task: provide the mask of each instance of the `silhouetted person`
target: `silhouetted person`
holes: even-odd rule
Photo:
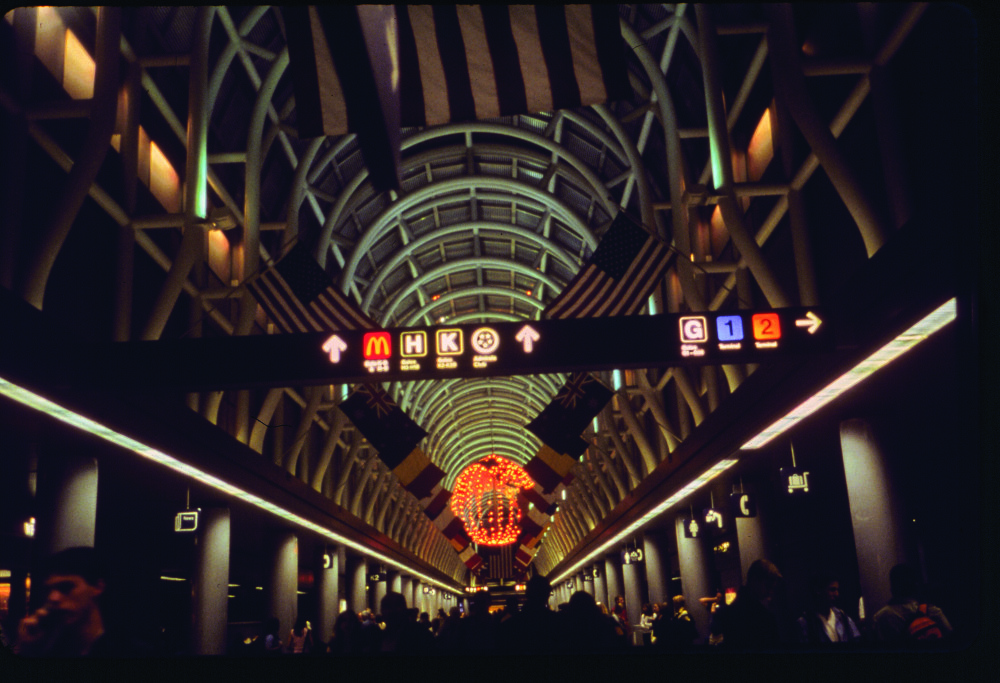
[[[279,631],[280,627],[280,621],[277,617],[271,616],[264,623],[264,632],[262,646],[262,653],[268,655],[273,655],[280,654],[283,650],[283,643],[280,637]]]
[[[639,625],[641,627],[642,641],[644,646],[650,646],[652,637],[652,629],[654,618],[653,606],[649,603],[644,603],[641,609]]]
[[[378,651],[381,633],[381,630],[375,616],[370,610],[366,608],[360,613],[362,642],[362,652],[368,654],[374,653]]]
[[[548,580],[540,576],[534,576],[526,582],[525,603],[521,611],[515,613],[501,624],[501,640],[504,652],[523,654],[552,654],[559,643],[558,638],[561,622],[556,612],[550,610],[547,603],[551,593],[551,586]]]
[[[291,654],[310,654],[314,648],[314,644],[311,631],[307,626],[307,622],[304,616],[300,616],[296,621],[295,625],[289,633],[286,651]]]
[[[433,633],[433,631],[429,617],[429,613],[425,612],[420,612],[417,621],[418,625],[425,628],[430,632]]]
[[[453,653],[457,651],[460,633],[461,610],[457,605],[450,608],[448,616],[444,620],[438,633],[435,640],[435,649],[440,652],[444,652]]]
[[[631,642],[632,625],[629,621],[626,602],[624,596],[618,595],[615,599],[615,606],[612,611],[616,614],[620,616],[621,625],[624,630],[626,638]]]
[[[17,652],[29,656],[77,656],[110,657],[146,656],[152,654],[151,649],[131,638],[128,634],[110,629],[102,614],[100,600],[106,589],[106,573],[94,549],[89,547],[76,547],[63,550],[50,557],[41,573],[43,580],[37,589],[46,597],[44,604],[21,621],[18,635]]]
[[[852,619],[836,606],[839,599],[839,581],[831,575],[822,575],[813,580],[811,595],[811,605],[797,622],[799,643],[818,645],[855,642],[860,640],[860,632]]]
[[[891,569],[889,574],[890,586],[892,596],[888,604],[877,612],[874,617],[874,630],[876,640],[883,643],[896,644],[916,643],[923,640],[937,640],[947,637],[952,631],[952,627],[940,609],[921,600],[920,582],[916,571],[910,565],[900,564]]]
[[[468,614],[459,623],[459,631],[456,646],[458,654],[491,654],[497,652],[499,635],[499,623],[489,612],[491,599],[488,591],[481,591],[473,594],[469,600],[470,606]]]
[[[769,609],[779,584],[783,577],[773,563],[763,559],[758,559],[748,568],[746,585],[740,588],[735,601],[720,613],[720,622],[723,648],[740,650],[776,648],[780,643],[779,630],[776,616]]]
[[[363,637],[360,619],[356,613],[350,610],[346,610],[339,614],[335,621],[330,640],[327,646],[327,653],[334,656],[353,655],[361,654],[363,647]]]
[[[673,597],[673,610],[667,625],[664,645],[668,648],[675,649],[691,648],[698,636],[697,630],[690,615],[687,610],[685,600],[681,594]]]
[[[381,633],[378,652],[411,655],[425,655],[431,653],[433,646],[433,637],[426,625],[419,623],[412,618],[412,612],[407,607],[405,597],[399,593],[389,590],[380,602],[381,615],[386,627]]]
[[[578,591],[572,595],[566,609],[558,614],[562,622],[560,630],[560,650],[574,654],[602,654],[627,651],[628,642],[625,636],[616,632],[616,625],[612,619],[601,614],[592,595],[583,591]]]

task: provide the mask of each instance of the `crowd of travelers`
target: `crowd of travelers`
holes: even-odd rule
[[[403,595],[390,591],[380,600],[379,613],[344,611],[337,617],[331,632],[324,638],[302,617],[284,634],[276,617],[265,619],[258,634],[241,643],[228,654],[241,656],[298,655],[462,654],[477,655],[516,653],[525,655],[623,653],[638,647],[674,651],[695,648],[728,651],[775,651],[801,645],[817,648],[850,648],[852,643],[882,646],[923,646],[946,642],[954,629],[940,608],[925,601],[917,572],[907,564],[895,566],[889,576],[892,599],[861,627],[839,607],[839,581],[834,575],[818,574],[812,583],[810,603],[797,620],[782,620],[771,605],[784,580],[775,564],[760,558],[749,567],[746,582],[729,605],[721,593],[700,600],[697,609],[707,610],[708,634],[702,638],[682,595],[674,596],[670,602],[644,604],[635,622],[629,618],[623,596],[617,596],[610,609],[582,590],[572,594],[567,602],[550,609],[551,586],[546,578],[535,576],[528,581],[523,603],[511,596],[500,610],[493,606],[489,591],[472,594],[466,614],[457,605],[432,617],[409,607]],[[74,548],[56,554],[49,562],[40,585],[46,598],[43,604],[22,620],[14,638],[0,639],[3,651],[29,656],[146,656],[158,653],[132,640],[129,634],[111,626],[102,619],[101,600],[106,580],[92,548]]]

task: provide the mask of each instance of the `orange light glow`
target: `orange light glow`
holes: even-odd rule
[[[771,123],[770,109],[766,109],[763,114],[751,138],[747,152],[747,170],[748,180],[752,182],[758,181],[763,175],[767,167],[773,158],[774,152]]]
[[[73,32],[67,28],[55,7],[37,7],[34,50],[37,57],[73,100],[93,99],[96,73],[96,64],[94,58]],[[181,211],[181,195],[179,178],[176,171],[154,142],[150,140],[144,129],[139,127],[139,151],[138,176],[168,212],[176,213]],[[121,130],[126,94],[124,90],[119,97],[117,130],[110,140],[115,151],[121,152]],[[4,16],[13,25],[13,10]]]
[[[210,230],[208,233],[208,265],[223,283],[229,283],[231,276],[230,249],[229,241],[223,231],[219,230]]]
[[[35,38],[35,54],[60,85],[63,81],[63,70],[66,27],[56,9],[52,7],[37,7]]]
[[[93,98],[96,69],[95,61],[72,32],[68,30],[65,33],[65,39],[62,86],[73,99],[89,99]]]
[[[721,210],[717,204],[712,213],[710,220],[710,225],[713,232],[717,230],[725,230],[725,224],[721,214]]]
[[[152,193],[168,212],[179,213],[181,209],[180,185],[178,176],[173,167],[156,144],[151,141],[150,146],[149,161],[150,175],[149,188]]]

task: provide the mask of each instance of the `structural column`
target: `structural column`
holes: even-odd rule
[[[623,566],[623,583],[627,614],[630,628],[633,632],[635,627],[639,622],[643,604],[648,601],[646,597],[647,591],[645,580],[644,562],[634,562]],[[632,640],[632,644],[641,644],[637,637]]]
[[[67,548],[79,546],[94,547],[95,536],[98,483],[98,464],[95,458],[70,455],[49,456],[43,455],[39,459],[37,507],[38,511],[37,530],[38,546],[43,557]]]
[[[339,554],[335,548],[324,548],[318,554],[315,565],[317,608],[316,633],[322,641],[328,640],[339,611]]]
[[[588,567],[581,571],[579,575],[582,586],[582,590],[595,597],[595,602],[597,602],[597,598],[596,598],[592,572],[590,572]]]
[[[411,597],[412,599],[412,578],[407,575],[400,575],[400,585],[399,592],[403,595],[406,600],[408,607],[412,606]]]
[[[364,557],[348,554],[346,565],[346,574],[347,588],[346,597],[349,609],[359,614],[368,607],[366,586],[367,574],[367,564]]]
[[[422,583],[419,579],[413,578],[411,582],[411,589],[409,594],[405,596],[408,607],[412,608],[417,607],[417,604],[422,594]]]
[[[280,625],[279,634],[283,636],[293,628],[297,615],[298,559],[298,545],[296,535],[290,532],[278,532],[272,538],[272,547],[266,592],[268,603],[268,615],[278,618]]]
[[[387,575],[388,590],[402,594],[402,574],[397,570],[390,570]]]
[[[610,614],[610,604],[608,596],[607,585],[605,575],[606,574],[603,562],[598,562],[591,566],[590,570],[594,576],[595,600],[599,603],[601,603],[608,607]]]
[[[756,559],[769,558],[762,524],[761,511],[757,510],[756,517],[735,517],[737,543],[741,566],[741,582],[745,585],[748,568]]]
[[[645,576],[648,592],[648,598],[649,602],[662,603],[667,602],[669,598],[669,553],[666,540],[663,535],[662,530],[651,529],[644,532],[643,541]]]
[[[891,596],[887,575],[892,567],[907,560],[902,532],[904,524],[897,498],[892,486],[890,473],[868,422],[862,419],[853,419],[840,423],[840,440],[860,577],[862,597],[866,615],[871,616],[876,609],[886,604]]]
[[[381,601],[388,591],[388,582],[386,577],[383,572],[379,572],[379,577],[381,580],[376,582],[370,587],[370,591],[372,594],[372,610],[377,613],[379,613],[381,609]],[[371,573],[375,573],[375,569],[372,569]]]
[[[684,532],[683,517],[676,517],[676,530],[678,554],[683,596],[689,612],[694,621],[700,638],[707,639],[710,625],[709,611],[697,608],[699,598],[712,594],[712,583],[708,561],[708,555],[702,537],[694,538],[686,538]]]
[[[619,553],[615,553],[605,557],[605,571],[609,613],[613,610],[616,598],[620,595],[624,596],[622,567]]]
[[[206,509],[199,515],[198,534],[195,540],[195,560],[191,578],[192,586],[192,653],[196,655],[225,655],[226,651],[230,549],[230,509]]]

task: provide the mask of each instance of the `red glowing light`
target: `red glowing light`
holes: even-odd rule
[[[510,545],[516,541],[520,532],[521,511],[516,501],[519,488],[533,488],[534,482],[521,466],[501,456],[489,455],[466,468],[457,478],[451,500],[451,508],[454,514],[462,519],[470,539],[480,545],[497,546]]]

